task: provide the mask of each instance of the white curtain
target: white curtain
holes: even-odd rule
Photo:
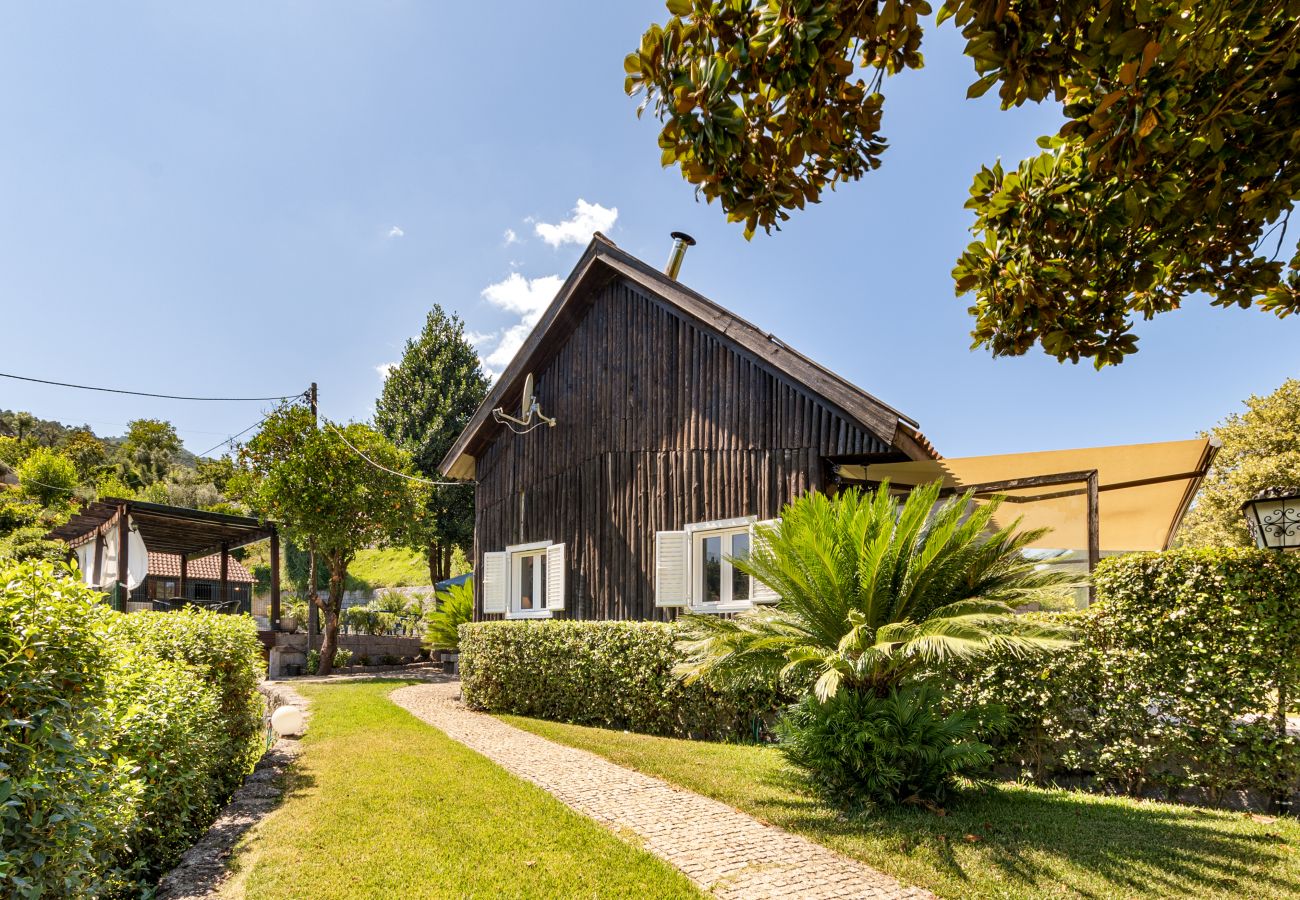
[[[127,586],[129,590],[133,590],[145,582],[148,572],[148,552],[144,542],[137,529],[133,519],[128,518],[128,561]],[[118,575],[118,526],[112,526],[105,535],[102,576],[103,586],[116,582]],[[94,542],[90,542],[90,577],[93,578],[93,564]]]

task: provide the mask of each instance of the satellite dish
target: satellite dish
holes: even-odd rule
[[[521,400],[520,413],[520,418],[527,419],[534,404],[534,379],[532,373],[528,373],[525,378]]]
[[[535,383],[532,373],[528,373],[525,377],[522,394],[520,401],[520,414],[517,418],[506,413],[503,407],[499,407],[493,410],[493,416],[496,421],[505,424],[518,433],[524,433],[528,430],[532,430],[534,417],[542,423],[554,428],[556,420],[543,414],[535,396]],[[520,426],[525,431],[519,431],[512,426]]]

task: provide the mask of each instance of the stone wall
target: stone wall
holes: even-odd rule
[[[384,656],[391,656],[399,658],[416,656],[422,651],[420,638],[403,636],[339,634],[339,648],[352,651],[354,660],[364,655],[376,663]],[[308,636],[304,633],[287,634],[278,632],[275,636],[275,648],[278,652],[271,657],[283,664],[305,664]],[[272,678],[284,673],[274,671],[269,673]],[[320,640],[318,636],[316,646],[318,650]]]

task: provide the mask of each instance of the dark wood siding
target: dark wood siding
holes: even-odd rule
[[[479,570],[483,553],[515,544],[546,540],[567,545],[567,615],[578,618],[639,619],[672,617],[673,610],[656,610],[653,603],[653,547],[655,531],[680,529],[689,523],[744,516],[775,517],[787,501],[822,484],[823,455],[883,452],[889,448],[880,439],[717,334],[620,279],[603,288],[552,357],[533,373],[541,408],[558,422],[521,436],[502,429],[477,460],[475,563]]]

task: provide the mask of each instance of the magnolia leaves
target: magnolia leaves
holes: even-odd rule
[[[1045,152],[1006,172],[998,165],[978,172],[971,193],[975,237],[953,270],[958,294],[973,293],[974,343],[1000,355],[1020,355],[1037,345],[1060,360],[1092,359],[1097,366],[1116,364],[1137,350],[1131,322],[1178,308],[1184,297],[1200,291],[1220,306],[1258,307],[1284,317],[1300,308],[1300,248],[1285,243],[1287,217],[1300,192],[1300,90],[1300,10],[1292,0],[1252,4],[1200,4],[1185,0],[1104,4],[947,0],[936,17],[960,28],[977,76],[966,95],[978,98],[996,87],[1003,107],[1053,99],[1068,119],[1056,135],[1043,140]],[[661,119],[660,156],[751,235],[760,227],[769,232],[829,189],[879,167],[887,143],[880,132],[884,77],[922,66],[920,17],[932,11],[926,2],[839,0],[788,3],[775,0],[672,0],[668,23],[651,26],[625,64],[625,88]]]

